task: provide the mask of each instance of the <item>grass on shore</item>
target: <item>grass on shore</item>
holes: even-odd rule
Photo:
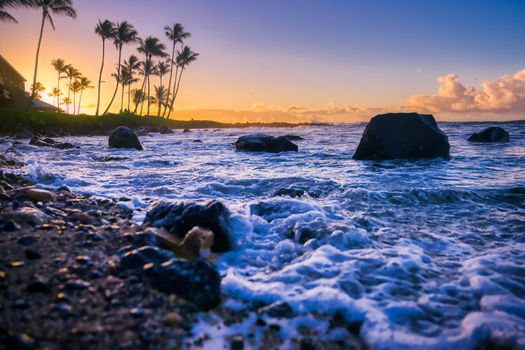
[[[158,128],[167,127],[174,129],[211,128],[225,128],[259,126],[288,127],[298,126],[297,124],[283,123],[273,123],[269,124],[255,123],[236,124],[202,120],[181,121],[156,117],[146,117],[127,114],[111,114],[106,116],[74,115],[52,112],[41,112],[0,109],[0,135],[17,135],[31,133],[35,133],[51,135],[105,135],[111,132],[115,128],[119,126],[126,126],[134,129],[142,127]]]

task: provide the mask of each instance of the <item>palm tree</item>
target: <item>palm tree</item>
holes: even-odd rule
[[[117,79],[117,83],[112,97],[110,102],[103,114],[107,114],[113,102],[118,91],[120,79],[121,71],[121,61],[122,51],[123,45],[132,43],[138,41],[137,32],[134,27],[130,24],[125,21],[121,23],[117,23],[113,37],[114,41],[114,44],[118,51]]]
[[[153,103],[157,103],[158,105],[157,117],[160,117],[160,113],[162,108],[166,103],[167,99],[167,91],[164,86],[160,85],[161,86],[155,86],[155,93],[152,100]]]
[[[79,99],[78,108],[77,114],[80,114],[80,110],[83,93],[83,91],[89,88],[94,88],[94,86],[90,84],[93,83],[87,78],[82,76],[79,80],[80,88],[80,95]]]
[[[57,104],[58,106],[59,102],[60,95],[62,95],[61,91],[56,87],[48,94],[49,97],[53,97],[53,104],[55,103],[55,99],[57,100]]]
[[[67,98],[64,98],[62,102],[65,104],[67,109],[69,109],[69,105],[73,102],[72,101],[69,97],[65,97]]]
[[[42,97],[40,93],[45,91],[45,87],[40,82],[36,82],[36,84],[32,84],[31,87],[31,91],[32,89],[33,93],[32,97],[40,99]]]
[[[132,55],[127,59],[129,60],[124,60],[123,66],[125,67],[127,76],[124,78],[126,78],[124,82],[128,87],[128,99],[127,108],[128,112],[130,111],[131,89],[131,85],[139,81],[139,79],[134,77],[135,71],[139,70],[140,66],[140,64],[139,60],[136,56]]]
[[[66,65],[64,60],[60,58],[56,58],[58,59],[52,60],[51,64],[55,69],[58,73],[57,88],[60,92],[60,81],[62,77],[62,73],[65,73],[67,68],[67,65]],[[57,98],[57,108],[61,109],[60,108],[60,100],[61,99]]]
[[[177,67],[180,67],[181,72],[180,73],[176,85],[176,89],[174,89],[173,97],[172,98],[169,111],[167,117],[168,119],[173,108],[180,86],[182,75],[184,71],[188,65],[196,60],[199,55],[198,53],[192,51],[189,46],[184,46],[180,52],[179,51],[176,59],[177,63]]]
[[[137,107],[143,101],[145,96],[144,95],[143,91],[140,89],[133,89],[131,92],[133,102]]]
[[[68,86],[68,91],[67,98],[71,99],[70,98],[70,96],[72,85],[73,79],[76,79],[81,77],[81,73],[75,68],[71,65],[67,65],[65,73],[65,77],[70,80],[69,81]],[[66,113],[69,113],[69,106],[68,104],[66,111]]]
[[[30,5],[26,2],[28,1],[18,0],[0,0],[0,22],[7,22],[18,23],[16,19],[10,14],[6,11],[5,10],[9,8],[14,8],[20,6],[26,6]]]
[[[165,45],[161,43],[159,39],[155,37],[150,36],[143,40],[142,39],[140,45],[137,49],[137,51],[145,55],[145,61],[143,62],[149,63],[152,67],[152,63],[151,61],[152,57],[166,57],[167,55],[165,52]],[[141,90],[145,91],[144,90],[146,82],[148,80],[148,116],[149,114],[149,109],[150,103],[149,99],[150,95],[149,86],[149,76],[150,70],[145,70],[144,80],[142,86]]]
[[[179,23],[175,23],[172,27],[166,26],[164,27],[165,33],[168,38],[172,43],[172,52],[170,58],[170,74],[167,95],[170,96],[171,94],[171,90],[173,74],[173,67],[175,59],[175,51],[177,43],[183,44],[184,39],[191,37],[190,33],[184,31],[184,27]],[[163,113],[163,117],[166,115],[167,105]]]
[[[80,92],[81,90],[81,86],[79,81],[77,79],[70,84],[70,89],[73,93],[73,115],[76,114],[76,94]]]
[[[165,62],[161,61],[157,64],[156,69],[156,73],[158,74],[160,82],[160,86],[163,86],[163,76],[170,72],[169,62]]]
[[[103,21],[103,22],[99,20],[99,22],[95,28],[95,33],[99,35],[102,39],[102,59],[101,64],[98,81],[97,103],[96,112],[96,116],[100,115],[99,114],[100,101],[101,89],[102,77],[105,60],[105,43],[106,39],[112,38],[114,34],[114,24],[108,20]]]
[[[54,31],[55,28],[53,20],[51,16],[52,14],[59,15],[64,15],[72,18],[76,18],[77,14],[75,9],[72,6],[72,0],[25,0],[24,2],[28,4],[28,6],[41,9],[42,11],[42,17],[38,42],[35,58],[34,74],[33,79],[33,89],[36,85],[37,80],[38,64],[39,56],[43,33],[46,20],[48,20]],[[32,95],[36,92],[32,89]]]
[[[154,75],[155,73],[155,66],[152,60],[148,59],[147,61],[141,61],[141,65],[139,69],[139,74],[144,76],[143,86],[142,90],[143,92],[146,84],[148,89],[149,89],[149,76]],[[146,101],[146,97],[142,100],[141,104],[140,115],[144,114],[143,113],[144,102]],[[149,104],[150,95],[148,90],[147,99]]]

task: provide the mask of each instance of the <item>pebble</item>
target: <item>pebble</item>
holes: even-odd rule
[[[46,190],[34,188],[29,188],[31,189],[25,189],[23,193],[28,197],[35,202],[55,202],[56,200],[54,193],[51,192]]]
[[[180,323],[182,319],[180,315],[178,313],[172,312],[164,316],[163,321],[165,325],[167,325],[171,326],[176,325]]]
[[[20,229],[20,227],[18,224],[11,220],[8,220],[1,225],[1,230],[3,231],[12,232]]]
[[[21,298],[17,299],[13,302],[13,307],[16,309],[27,309],[29,306],[25,300]]]
[[[47,283],[40,279],[35,279],[35,280],[31,282],[27,285],[26,290],[31,293],[45,293],[49,292],[50,289],[48,283]]]
[[[231,341],[231,349],[234,350],[240,350],[244,349],[244,338],[242,335],[238,334],[236,335],[234,335]]]
[[[130,310],[129,313],[133,318],[141,318],[143,317],[145,313],[143,308],[137,307]]]
[[[10,336],[6,339],[6,344],[5,344],[7,349],[20,350],[32,349],[36,348],[36,344],[35,340],[28,335],[24,333],[17,333],[17,334]]]
[[[8,264],[12,267],[21,267],[25,265],[25,262],[23,261],[13,261]]]
[[[29,246],[34,244],[38,241],[37,240],[35,237],[29,236],[25,236],[18,239],[18,244],[25,246]]]
[[[76,280],[68,281],[64,284],[64,288],[67,290],[73,291],[76,290],[83,290],[89,287],[90,284],[87,282],[83,280],[79,279]]]
[[[24,253],[26,258],[32,260],[40,259],[41,258],[41,254],[34,250],[30,249],[26,249]]]

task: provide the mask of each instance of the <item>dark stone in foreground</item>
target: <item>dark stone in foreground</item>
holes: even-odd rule
[[[211,263],[204,259],[187,260],[181,259],[173,259],[161,264],[149,265],[144,271],[144,273],[155,288],[165,293],[175,294],[184,298],[206,311],[219,305],[221,298],[221,276]]]
[[[468,141],[475,142],[484,142],[488,143],[493,142],[509,142],[510,138],[509,133],[500,127],[489,127],[479,132],[473,133],[468,139]]]
[[[164,250],[154,246],[145,246],[140,248],[128,251],[119,252],[120,260],[120,267],[127,269],[137,269],[142,268],[146,264],[159,264],[177,257],[176,255],[170,251]]]
[[[234,146],[236,151],[263,152],[277,153],[282,152],[293,151],[298,152],[298,146],[293,143],[285,136],[275,137],[267,135],[261,134],[251,134],[239,137]]]
[[[155,227],[165,229],[172,234],[182,239],[192,227],[199,226],[210,229],[214,234],[214,242],[211,250],[214,252],[224,252],[230,250],[232,246],[230,236],[231,226],[230,211],[220,202],[212,201],[204,205],[194,203],[157,201],[149,207],[143,224],[150,224]]]
[[[447,135],[439,129],[433,116],[414,113],[391,113],[376,116],[370,120],[364,131],[360,142],[353,156],[354,159],[361,160],[378,160],[397,159],[420,158],[432,158],[439,157],[448,159],[450,146]]]
[[[121,126],[113,130],[110,135],[108,140],[108,144],[110,148],[134,148],[138,150],[143,150],[144,148],[135,132],[129,128]]]

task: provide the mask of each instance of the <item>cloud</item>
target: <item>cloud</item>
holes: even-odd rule
[[[492,82],[486,81],[482,83],[479,90],[472,86],[466,86],[461,83],[457,74],[449,74],[438,78],[438,92],[434,95],[426,95],[420,94],[412,96],[408,99],[408,105],[404,108],[434,113],[445,112],[483,112],[498,113],[521,112],[525,112],[525,69],[522,70],[511,76],[506,75]]]

